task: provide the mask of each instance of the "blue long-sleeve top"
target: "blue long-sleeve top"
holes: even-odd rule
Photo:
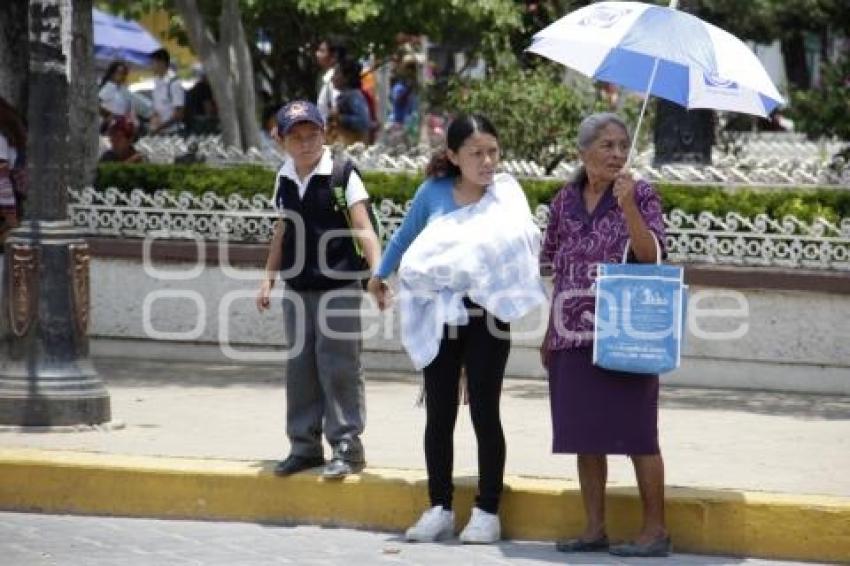
[[[399,124],[405,124],[408,117],[414,110],[416,103],[416,97],[411,86],[404,81],[401,80],[392,85],[390,97],[392,102],[392,111],[391,118],[392,122]]]
[[[368,132],[371,122],[369,113],[368,104],[363,94],[357,89],[345,89],[340,92],[338,97],[336,103],[339,114],[339,122],[346,129],[358,132]]]
[[[405,216],[401,225],[393,235],[383,254],[380,264],[375,273],[377,277],[385,279],[397,269],[406,250],[429,222],[438,217],[453,212],[461,207],[454,200],[453,189],[455,178],[451,177],[427,178],[416,191],[411,207]]]

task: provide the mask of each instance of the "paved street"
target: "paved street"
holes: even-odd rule
[[[236,523],[39,515],[35,514],[0,513],[0,551],[3,566],[149,566],[215,565],[230,566],[284,564],[303,566],[433,565],[440,564],[447,566],[487,565],[606,564],[722,565],[727,564],[758,565],[799,563],[711,556],[676,555],[670,560],[616,559],[606,554],[570,555],[554,552],[551,543],[510,541],[490,546],[463,546],[456,541],[434,544],[406,544],[395,534],[310,526],[288,526]]]
[[[253,524],[58,516],[0,513],[0,562],[1,566],[76,565],[295,564],[300,565],[441,564],[623,564],[606,554],[568,556],[553,551],[551,543],[510,542],[488,547],[467,547],[457,544],[407,545],[395,534],[305,526],[289,527]],[[80,432],[0,429],[0,446],[93,451],[107,453],[272,461],[286,453],[284,399],[280,368],[165,362],[101,358],[95,361],[110,391],[114,419],[121,425]],[[661,434],[667,467],[667,485],[707,489],[733,489],[850,496],[850,398],[744,391],[687,389],[665,386],[662,391]],[[420,385],[414,377],[372,375],[367,384],[368,423],[365,438],[370,467],[423,469],[421,446],[424,411],[413,406]],[[502,407],[508,450],[507,474],[576,480],[574,458],[550,454],[549,398],[544,381],[506,379]],[[475,442],[466,408],[458,422],[455,447],[455,477],[476,475]],[[674,561],[634,561],[638,564],[781,564],[764,560],[676,555]],[[612,485],[634,485],[634,474],[626,458],[612,458],[609,474]]]

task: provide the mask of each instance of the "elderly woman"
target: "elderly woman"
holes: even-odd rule
[[[540,353],[549,375],[554,453],[577,453],[578,472],[587,523],[581,537],[557,542],[557,549],[564,552],[606,551],[623,556],[667,556],[672,550],[664,519],[664,470],[658,442],[657,424],[659,377],[604,370],[592,364],[595,265],[604,262],[621,262],[628,241],[630,261],[653,262],[664,245],[664,227],[659,196],[647,182],[635,180],[624,168],[631,143],[627,127],[618,115],[607,113],[588,116],[579,126],[578,149],[583,164],[574,180],[561,189],[551,203],[551,212],[541,255],[541,266],[553,270],[554,292],[547,332]],[[605,493],[608,454],[627,454],[634,464],[643,510],[643,526],[634,542],[609,547],[605,517]]]

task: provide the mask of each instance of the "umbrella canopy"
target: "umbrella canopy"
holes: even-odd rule
[[[669,7],[656,6],[637,2],[611,2],[595,3],[568,14],[536,34],[528,50],[570,67],[592,78],[620,85],[634,91],[650,93],[688,108],[708,108],[766,116],[784,101],[756,56],[744,43],[729,33],[694,16]]]
[[[116,60],[123,60],[129,63],[142,66],[149,65],[149,54],[162,46],[145,28],[136,22],[125,20],[119,17],[108,14],[97,9],[93,9],[94,39],[95,58],[103,61]]]

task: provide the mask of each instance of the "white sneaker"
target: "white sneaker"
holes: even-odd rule
[[[477,507],[473,507],[469,522],[460,534],[460,542],[468,544],[488,544],[500,540],[501,536],[501,532],[499,516],[496,514],[489,513]]]
[[[454,512],[437,505],[425,511],[417,522],[405,532],[406,541],[413,542],[432,542],[444,538],[452,537],[454,533]]]

